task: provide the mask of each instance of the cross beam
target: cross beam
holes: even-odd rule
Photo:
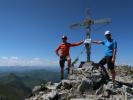
[[[87,9],[86,13],[87,12],[86,18],[83,22],[79,23],[77,23],[70,25],[70,28],[75,29],[73,28],[82,27],[86,29],[86,40],[90,39],[91,37],[91,26],[97,24],[108,24],[112,21],[111,20],[110,18],[105,18],[97,20],[93,20],[89,17],[90,15],[89,11]],[[91,50],[91,44],[89,43],[85,43],[86,51],[87,58],[87,62],[88,62],[92,61],[90,60]]]

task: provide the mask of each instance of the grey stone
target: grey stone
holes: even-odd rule
[[[57,89],[61,89],[61,87],[64,89],[71,89],[72,88],[72,84],[71,84],[70,80],[63,80],[58,84]]]
[[[78,91],[82,93],[82,92],[89,91],[90,89],[90,92],[93,88],[93,84],[91,80],[83,80],[79,86],[78,87]]]
[[[70,75],[68,75],[68,79],[71,80],[76,80],[77,78],[78,77],[74,74]]]
[[[47,86],[54,85],[51,81],[49,82],[46,83]]]
[[[32,91],[32,93],[36,93],[40,91],[41,87],[42,86],[35,86]]]
[[[71,84],[70,80],[62,80],[62,86],[66,89],[71,89],[72,88],[72,84]]]
[[[53,91],[47,94],[42,95],[40,100],[42,99],[43,100],[58,100],[58,95],[57,91]]]

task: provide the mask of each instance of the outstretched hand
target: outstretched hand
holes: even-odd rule
[[[89,44],[93,41],[91,39],[85,39],[84,44]]]

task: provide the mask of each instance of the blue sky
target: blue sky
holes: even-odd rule
[[[38,65],[45,66],[52,65],[57,65],[58,58],[54,52],[55,49],[61,41],[61,35],[67,35],[69,39],[67,40],[70,42],[76,42],[85,39],[85,31],[83,28],[79,28],[72,31],[69,27],[70,24],[83,21],[85,17],[85,12],[86,8],[90,8],[91,12],[91,18],[98,19],[108,17],[112,19],[112,23],[104,27],[97,31],[94,30],[101,25],[92,26],[92,40],[105,40],[103,35],[104,31],[109,30],[113,33],[113,38],[117,41],[118,45],[118,50],[116,63],[121,64],[133,64],[133,52],[132,54],[133,48],[132,44],[133,30],[133,20],[132,22],[133,14],[132,8],[133,0],[0,0],[0,66],[9,65],[7,66],[20,65],[32,65],[36,66]],[[104,47],[101,45],[96,45],[92,44],[92,48],[91,59],[97,62],[104,56]],[[71,48],[70,52],[72,60],[79,55],[81,51],[84,47],[82,44],[81,46],[73,48]],[[81,61],[86,59],[85,53],[79,56]]]

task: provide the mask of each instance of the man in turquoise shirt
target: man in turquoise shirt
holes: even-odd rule
[[[105,31],[104,35],[106,39],[107,40],[101,41],[92,41],[92,43],[101,44],[103,44],[105,47],[105,55],[103,59],[99,62],[101,68],[103,69],[107,76],[108,76],[108,74],[104,66],[106,63],[108,67],[108,69],[110,69],[112,77],[113,85],[115,82],[115,77],[116,75],[114,67],[116,57],[117,47],[117,42],[116,41],[112,39],[112,35],[111,35],[110,31]]]

